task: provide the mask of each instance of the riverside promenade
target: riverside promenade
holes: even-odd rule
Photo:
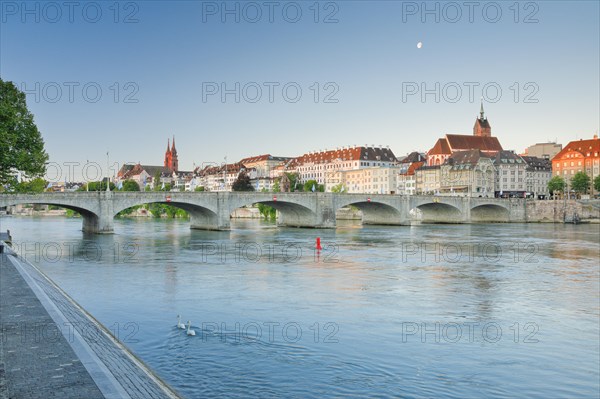
[[[18,257],[8,246],[0,256],[0,399],[37,398],[113,398],[117,399],[134,398],[179,398],[178,394],[158,377],[140,360],[125,347],[105,328],[33,265]]]

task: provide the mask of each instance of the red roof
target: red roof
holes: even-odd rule
[[[338,159],[341,161],[357,161],[362,160],[371,161],[394,162],[398,162],[392,150],[388,148],[378,147],[361,147],[354,147],[323,151],[312,153],[308,153],[296,158],[294,163],[298,164],[311,163],[326,163],[333,162]]]
[[[556,160],[561,159],[566,153],[574,151],[578,152],[585,156],[589,153],[591,157],[594,157],[594,153],[600,153],[600,139],[596,137],[595,138],[586,140],[572,141],[559,152],[553,159],[553,161]]]
[[[427,154],[428,156],[433,155],[440,155],[451,154],[451,152],[447,142],[446,138],[440,138],[436,143],[433,148],[429,150]]]
[[[410,165],[406,175],[414,175],[416,170],[418,169],[426,163],[424,162],[415,162]]]
[[[452,152],[459,151],[466,151],[476,149],[485,152],[496,152],[504,150],[496,137],[475,136],[467,135],[447,134],[446,137],[448,144]]]

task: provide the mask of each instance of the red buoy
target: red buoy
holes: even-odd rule
[[[320,237],[317,237],[316,240],[316,249],[318,250],[322,250]]]

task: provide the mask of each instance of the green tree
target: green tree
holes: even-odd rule
[[[11,82],[6,82],[0,79],[0,141],[2,148],[0,152],[0,185],[16,183],[15,172],[20,171],[26,178],[39,177],[43,176],[46,170],[46,164],[48,160],[48,156],[44,148],[44,142],[40,132],[35,124],[33,114],[27,109],[26,96]]]
[[[598,192],[600,192],[600,175],[599,175],[595,177],[593,182],[595,191]]]
[[[272,192],[277,192],[275,193],[281,192],[280,181],[279,177],[278,179],[275,180],[273,185],[272,188]]]
[[[554,176],[548,181],[547,186],[549,191],[551,195],[553,195],[558,192],[564,192],[565,186],[565,181],[562,177],[557,175],[558,176]]]
[[[14,185],[14,191],[18,193],[39,193],[44,192],[47,186],[47,182],[41,178],[36,178],[30,181],[23,181]]]
[[[309,192],[311,192],[314,185],[315,188],[315,191],[322,192],[324,192],[324,185],[319,184],[316,180],[308,180],[304,185],[303,187],[304,191]]]
[[[106,179],[102,181],[90,182],[88,182],[78,189],[78,191],[106,191]],[[115,186],[114,183],[110,182],[110,190],[113,191],[115,190]]]
[[[161,174],[160,172],[156,172],[153,178],[153,190],[156,191],[160,191],[162,186],[161,179]]]
[[[297,173],[291,173],[285,172],[285,173],[288,178],[290,182],[290,191],[301,191],[303,190],[303,186],[299,183],[299,174]]]
[[[571,180],[571,187],[575,192],[582,193],[587,193],[590,186],[590,182],[591,180],[589,176],[584,172],[580,171],[575,174]]]
[[[334,193],[338,193],[345,192],[347,191],[342,182],[337,185],[332,187],[331,191]]]
[[[234,191],[254,191],[254,188],[251,183],[250,179],[248,175],[245,171],[241,171],[233,184],[232,189]]]
[[[197,192],[203,192],[205,191],[205,187],[201,186],[199,186],[195,188],[194,191]]]
[[[136,182],[133,180],[126,180],[123,182],[122,191],[140,191],[140,187],[137,182]]]
[[[276,219],[276,209],[268,205],[261,203],[257,203],[257,209],[258,207],[260,213],[265,219],[274,220]]]

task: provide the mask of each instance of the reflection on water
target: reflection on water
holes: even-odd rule
[[[175,388],[188,397],[367,397],[597,397],[599,392],[599,225],[424,225],[409,227],[364,227],[344,221],[336,230],[282,229],[258,221],[235,221],[231,232],[190,231],[186,222],[161,220],[117,220],[114,236],[83,235],[80,220],[15,218],[2,218],[1,229],[10,228],[18,248],[121,339]],[[176,314],[191,322],[197,336],[189,337],[176,327]],[[314,250],[315,237],[321,237],[324,251]]]

